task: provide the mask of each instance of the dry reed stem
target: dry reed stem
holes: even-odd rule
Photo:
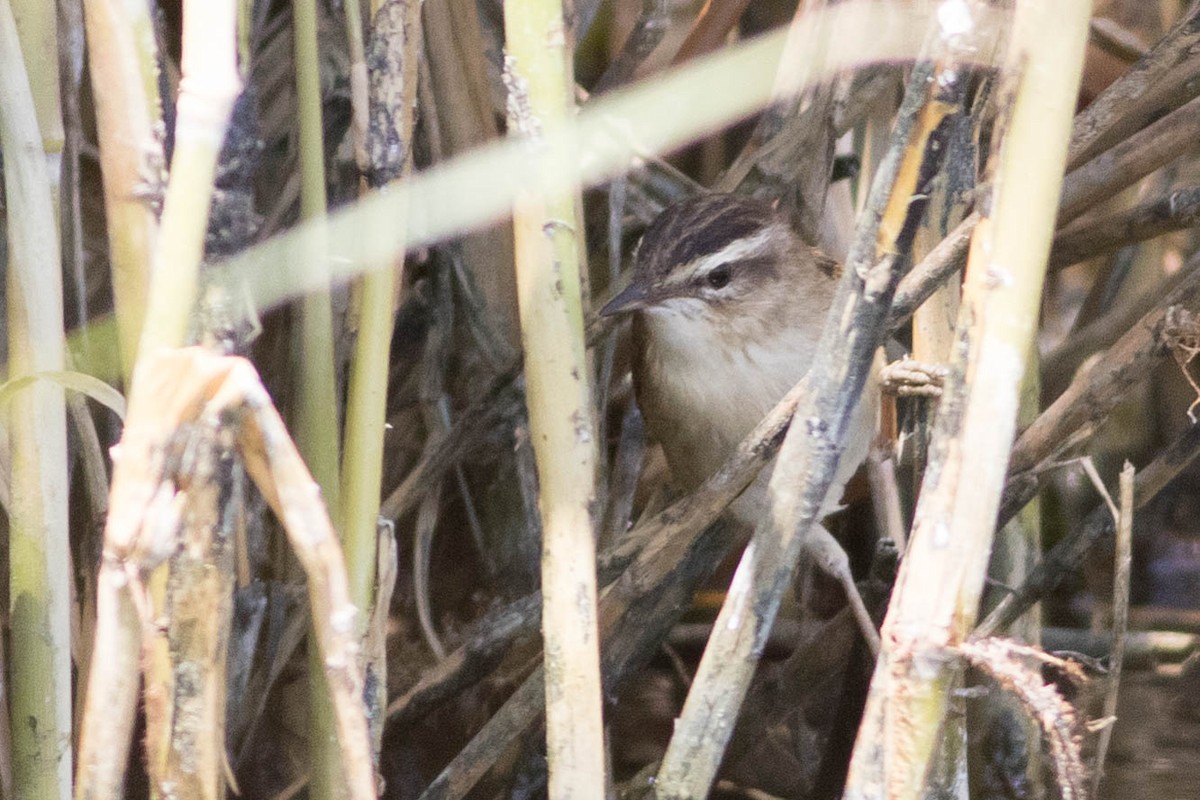
[[[331,690],[342,766],[352,800],[372,800],[376,797],[370,741],[362,701],[362,672],[357,661],[357,611],[350,601],[341,551],[319,492],[252,366],[244,359],[216,356],[197,347],[144,354],[138,373],[139,390],[131,400],[130,421],[114,454],[115,466],[101,571],[100,617],[82,735],[80,774],[77,798],[106,798],[117,796],[127,754],[136,697],[136,670],[129,669],[143,640],[143,627],[151,623],[145,603],[145,577],[179,548],[180,511],[186,500],[168,455],[181,427],[197,422],[232,427],[233,438],[247,470],[282,523],[308,579],[308,590],[319,660]]]
[[[10,720],[13,787],[17,797],[65,800],[70,796],[72,764],[71,663],[71,582],[68,530],[68,470],[65,401],[62,387],[51,380],[36,380],[14,394],[3,411],[11,446],[8,548],[8,711],[0,717]],[[39,131],[39,111],[44,117],[58,107],[34,96],[29,73],[46,53],[23,53],[12,5],[0,2],[0,148],[4,155],[4,191],[8,245],[6,269],[8,371],[13,378],[63,371],[65,355],[61,268],[56,203],[43,135],[53,135],[53,126]],[[41,17],[33,7],[17,9],[28,13],[27,25]]]
[[[122,368],[127,382],[131,377],[149,294],[152,258],[158,232],[158,209],[161,202],[166,163],[162,143],[164,129],[158,91],[158,67],[153,25],[148,5],[117,0],[83,0],[91,84],[95,96],[97,131],[101,158],[110,260]]]
[[[951,374],[943,394],[910,545],[884,627],[884,654],[877,666],[851,764],[846,796],[853,799],[883,797],[901,800],[920,797],[946,708],[949,682],[959,666],[946,650],[965,640],[982,591],[1009,450],[1015,430],[1020,383],[1036,327],[1046,254],[1050,244],[1090,14],[1089,0],[1053,4],[1028,0],[1018,5],[1009,62],[1016,88],[1010,120],[999,147],[993,211],[976,226],[959,320]]]
[[[583,291],[587,281],[578,190],[553,193],[533,190],[517,199],[513,214],[518,306],[525,363],[530,434],[538,470],[538,505],[542,522],[542,575],[547,752],[550,800],[573,798],[600,800],[606,791],[605,756],[596,607],[594,524],[598,453],[583,325]],[[572,47],[559,0],[511,0],[505,6],[506,62],[510,132],[517,134],[534,153],[544,149],[543,133],[568,119],[573,113]]]
[[[1051,252],[1050,269],[1062,268],[1094,257],[1112,252],[1124,246],[1154,238],[1170,232],[1192,227],[1200,223],[1200,186],[1187,186],[1119,211],[1082,217],[1057,232]]]
[[[1097,743],[1093,771],[1092,796],[1098,796],[1104,765],[1116,720],[1117,702],[1129,624],[1130,578],[1132,554],[1132,533],[1135,504],[1135,475],[1133,466],[1126,460],[1119,479],[1119,508],[1114,520],[1116,531],[1116,545],[1114,557],[1114,577],[1112,601],[1112,644],[1101,719],[1109,721],[1100,732]]]

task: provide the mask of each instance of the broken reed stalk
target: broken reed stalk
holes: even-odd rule
[[[964,641],[976,612],[985,578],[1007,459],[1015,431],[1020,383],[1037,324],[1041,289],[1053,230],[1091,10],[1090,0],[1054,3],[1025,0],[1017,5],[1009,61],[1014,100],[998,151],[991,213],[976,226],[966,278],[951,370],[942,398],[909,548],[884,625],[884,650],[875,672],[848,777],[846,798],[919,798],[946,712],[950,677],[961,668],[949,650]]]
[[[162,182],[166,167],[163,149],[163,125],[158,86],[158,65],[154,28],[149,5],[118,0],[83,0],[90,77],[95,107],[111,274],[121,366],[126,383],[130,383],[148,300],[152,260],[159,224],[156,207],[161,201]]]
[[[138,355],[185,345],[193,319],[218,159],[232,109],[242,85],[237,65],[237,3],[232,0],[213,2],[188,0],[183,5],[182,75],[176,113],[175,149],[154,256],[154,267]],[[197,664],[181,660],[200,653],[208,675],[223,669],[223,630],[218,626],[196,633],[184,647],[171,639],[171,630],[156,630],[143,644],[147,704],[147,763],[152,785],[162,788],[177,785],[223,787],[222,761],[211,752],[216,743],[206,738],[199,750],[213,756],[202,763],[217,772],[201,775],[175,748],[191,748],[194,743],[175,735],[193,709],[206,709],[206,715],[224,704],[223,681],[197,680],[194,694],[176,680],[176,674],[188,675]],[[155,577],[152,600],[163,605],[155,613],[164,613],[204,597],[217,609],[230,601],[219,598],[222,585],[231,592],[232,574],[216,580],[216,585],[208,585],[203,570],[187,569],[177,573],[174,563]],[[131,394],[142,392],[140,369],[135,365]],[[198,498],[193,511],[205,514]],[[187,564],[186,555],[177,562]]]
[[[806,423],[790,428],[770,482],[772,515],[760,524],[737,569],[658,774],[655,791],[658,798],[698,798],[708,794],[784,592],[789,588],[800,554],[820,533],[814,531],[827,507],[826,500],[876,349],[881,341],[894,290],[908,258],[918,222],[924,212],[931,179],[936,175],[946,149],[944,119],[959,110],[965,93],[964,66],[955,56],[984,46],[977,31],[957,31],[940,41],[942,62],[918,61],[859,226],[810,371],[806,377],[807,390],[795,414]]]
[[[154,621],[129,608],[146,601],[144,579],[178,548],[179,493],[189,481],[169,452],[182,430],[216,426],[230,433],[250,475],[281,522],[306,576],[317,662],[329,683],[348,799],[369,800],[376,797],[371,751],[362,702],[363,677],[357,662],[356,609],[350,601],[340,547],[316,487],[251,364],[243,359],[216,356],[200,348],[162,349],[144,354],[134,395],[115,466],[100,575],[99,616],[124,615],[110,629],[117,638],[132,633],[133,641],[112,650],[110,640],[98,635],[88,695],[76,797],[103,800],[120,795],[134,713],[137,645],[141,627]],[[125,661],[132,650],[134,668]],[[101,654],[113,656],[111,665]]]
[[[531,191],[520,194],[514,206],[513,219],[518,307],[525,364],[530,432],[539,477],[538,502],[542,523],[542,574],[547,750],[550,800],[605,797],[606,782],[597,622],[593,504],[595,500],[598,456],[583,324],[582,284],[587,280],[578,188],[555,193]],[[510,0],[505,6],[506,70],[510,129],[533,151],[544,151],[543,131],[560,125],[574,114],[574,82],[570,65],[573,49],[560,0]],[[570,168],[565,164],[546,164],[543,169]]]
[[[236,2],[203,3],[191,0],[184,3],[182,71],[176,129],[175,165],[165,196],[161,227],[153,255],[155,267],[138,348],[142,355],[185,344],[196,296],[218,157],[232,107],[242,85],[237,69]],[[154,786],[174,785],[186,767],[173,758],[172,718],[185,711],[174,706],[176,698],[175,670],[180,666],[164,631],[141,641],[147,688],[147,763]],[[116,606],[98,618],[96,642],[114,641],[126,645],[141,639],[137,630],[115,633],[108,625],[133,623],[129,616],[118,612],[129,601],[121,597],[101,601]],[[173,607],[190,592],[203,590],[183,580],[174,581],[164,601],[165,573],[156,578],[152,602],[163,602],[162,610]],[[223,687],[212,682],[201,683],[196,695],[185,699],[198,707],[213,708],[223,704]],[[92,715],[100,712],[90,704],[83,723],[85,741],[102,747],[98,740],[106,738],[107,720]],[[113,681],[106,685],[90,681],[89,694],[124,690],[126,683],[93,663],[98,679]],[[210,759],[209,765],[218,772],[201,777],[213,786],[224,786],[220,759]],[[131,400],[147,390],[140,385],[143,377],[135,364],[130,390]],[[83,774],[94,762],[92,753],[81,753],[81,786],[87,786],[92,777]],[[127,697],[117,700],[118,732],[125,724]],[[222,644],[207,639],[194,643],[199,650],[219,652]],[[98,643],[93,659],[108,658],[113,653]],[[129,654],[120,654],[117,663],[128,664]],[[113,589],[112,582],[101,581],[101,586]],[[94,785],[79,791],[101,791]],[[209,631],[210,635],[221,637],[221,631]]]
[[[164,630],[154,632],[153,637],[164,641],[170,652],[171,683],[167,686],[155,686],[146,698],[148,769],[152,782],[162,797],[224,800],[226,783],[232,783],[226,760],[227,655],[234,602],[235,567],[234,563],[238,516],[244,512],[243,472],[218,418],[206,418],[190,431],[185,449],[193,467],[178,481],[186,497],[181,515],[180,546],[169,560]]]
[[[71,596],[67,500],[69,484],[65,404],[62,386],[40,379],[14,394],[6,410],[12,459],[8,543],[9,573],[8,712],[3,718],[10,720],[13,787],[17,797],[65,800],[70,797],[72,765],[71,652],[70,630]],[[38,118],[38,108],[28,74],[41,67],[40,61],[55,52],[31,51],[25,60],[11,4],[0,2],[0,150],[4,155],[4,195],[7,208],[8,369],[10,378],[63,370],[65,354],[61,268],[55,201]],[[54,102],[47,106],[43,95],[43,115],[57,108],[56,86]],[[28,3],[21,10],[39,17],[36,4]],[[48,10],[52,31],[54,7]]]

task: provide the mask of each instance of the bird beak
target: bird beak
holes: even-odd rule
[[[599,316],[612,316],[645,308],[648,304],[649,298],[645,289],[641,284],[634,282],[629,285],[601,308],[599,312]]]

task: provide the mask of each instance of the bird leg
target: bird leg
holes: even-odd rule
[[[853,578],[848,557],[843,547],[824,526],[814,525],[805,544],[804,556],[828,575],[834,578],[842,587],[849,605],[862,634],[870,649],[873,657],[878,657],[881,646],[879,633]]]

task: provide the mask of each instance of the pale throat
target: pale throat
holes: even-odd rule
[[[677,298],[644,313],[646,370],[657,385],[657,392],[681,423],[692,419],[692,424],[716,426],[727,447],[741,440],[807,371],[815,353],[815,332],[783,315],[761,320],[760,315],[712,307],[698,298]]]

